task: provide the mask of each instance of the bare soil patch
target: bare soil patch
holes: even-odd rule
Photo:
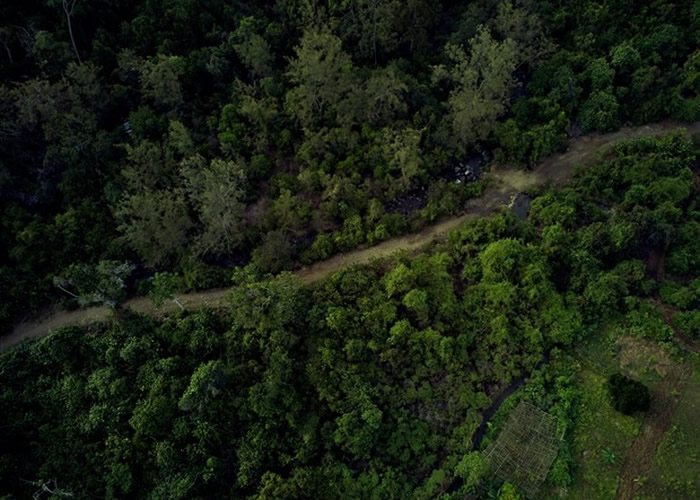
[[[654,371],[663,378],[672,372],[676,363],[672,360],[670,355],[665,351],[656,343],[646,339],[639,339],[629,336],[623,336],[616,341],[619,348],[619,358],[620,368],[624,371],[634,373],[638,370]]]

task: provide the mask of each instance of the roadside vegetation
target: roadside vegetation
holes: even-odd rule
[[[629,480],[636,492],[669,484],[686,493],[696,487],[687,465],[675,480],[667,467],[679,458],[678,433],[698,434],[693,418],[695,363],[658,301],[673,301],[681,312],[697,309],[697,296],[687,299],[697,278],[697,145],[680,131],[662,138],[620,142],[595,166],[581,170],[568,187],[539,189],[525,221],[509,213],[473,220],[453,230],[447,240],[424,251],[344,269],[310,286],[288,272],[261,280],[252,267],[237,270],[226,310],[177,311],[163,320],[127,311],[112,321],[87,328],[71,327],[12,349],[0,356],[0,424],[5,442],[0,453],[0,483],[10,496],[27,497],[41,485],[82,496],[175,498],[241,496],[258,498],[339,497],[460,498],[469,492],[517,499],[517,485],[495,481],[471,445],[485,409],[513,382],[524,376],[527,382],[503,403],[480,447],[492,442],[516,401],[525,400],[554,416],[561,443],[541,494],[593,498],[613,496]],[[608,377],[618,372],[649,387],[650,411],[625,415],[615,410],[608,388]],[[660,444],[637,462],[629,463],[628,447],[648,448],[651,440],[636,440],[649,421]],[[657,422],[655,401],[673,401],[671,417]],[[162,276],[164,301],[172,296],[167,276]],[[656,254],[663,254],[664,268],[652,265]]]
[[[0,326],[7,331],[21,317],[61,299],[74,308],[87,302],[54,286],[76,278],[75,271],[113,283],[120,269],[135,267],[119,293],[140,293],[156,272],[178,274],[184,291],[228,285],[232,267],[252,263],[259,275],[290,269],[422,228],[442,215],[457,213],[485,187],[474,180],[487,158],[527,168],[563,146],[568,137],[669,118],[695,122],[700,115],[698,88],[700,9],[697,2],[664,0],[651,2],[533,1],[354,0],[339,2],[266,1],[250,2],[199,1],[7,0],[0,7]],[[115,294],[93,296],[112,306]]]

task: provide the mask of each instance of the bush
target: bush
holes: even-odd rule
[[[619,114],[619,104],[614,96],[604,91],[601,91],[594,94],[583,104],[579,118],[580,125],[585,133],[596,131],[603,132],[609,132],[615,130],[620,127]]]
[[[230,271],[217,266],[207,264],[199,260],[192,258],[188,258],[180,261],[179,266],[179,270],[182,275],[184,288],[185,291],[202,290],[212,288],[230,286]]]
[[[700,339],[700,311],[695,310],[695,311],[684,312],[675,314],[672,318],[672,324],[682,332],[685,335],[693,339]]]
[[[317,236],[310,247],[302,253],[302,263],[308,265],[314,262],[329,258],[335,251],[333,239],[328,234],[322,233]]]
[[[682,309],[690,309],[696,301],[695,293],[692,291],[690,287],[685,287],[678,283],[670,281],[662,282],[659,292],[662,301]]]
[[[629,378],[621,374],[617,373],[608,378],[608,387],[610,394],[613,407],[620,412],[629,415],[639,411],[644,411],[648,410],[650,402],[650,397],[648,389],[644,384]]]
[[[264,238],[261,245],[253,251],[252,258],[252,262],[256,269],[263,273],[270,273],[275,274],[283,270],[291,267],[293,260],[294,250],[287,233],[283,230],[278,230],[267,233]]]

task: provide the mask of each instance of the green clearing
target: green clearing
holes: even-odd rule
[[[626,416],[614,410],[610,402],[606,385],[607,377],[617,370],[647,385],[652,392],[662,390],[660,382],[670,371],[679,369],[685,354],[671,355],[667,346],[651,340],[623,334],[624,328],[610,327],[598,332],[577,349],[577,356],[581,364],[578,376],[582,397],[579,409],[579,418],[574,431],[574,457],[579,465],[573,484],[562,496],[569,498],[616,498],[624,464],[634,439],[641,430],[644,415]],[[639,477],[641,498],[695,498],[697,494],[697,476],[700,469],[700,438],[698,434],[698,415],[700,411],[700,358],[693,356],[692,364],[693,374],[685,385],[670,429],[665,435],[659,447],[650,472]]]
[[[567,497],[585,499],[614,498],[617,485],[627,449],[639,429],[641,418],[624,415],[614,410],[610,403],[606,386],[607,378],[587,365],[579,372],[579,380],[582,390],[582,399],[580,407],[579,422],[574,434],[575,458],[579,465],[572,487],[567,492]]]
[[[660,446],[649,474],[643,479],[644,485],[640,493],[640,498],[697,498],[700,491],[700,431],[700,376],[700,357],[693,354],[690,363],[693,371],[685,386],[670,429],[666,434]]]

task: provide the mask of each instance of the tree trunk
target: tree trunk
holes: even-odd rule
[[[73,34],[71,19],[71,16],[76,0],[63,0],[63,8],[66,15],[67,23],[68,23],[69,33],[74,51],[78,60],[79,64],[83,64],[82,63]]]
[[[11,51],[7,40],[3,39],[2,42],[3,45],[7,53],[10,63],[10,64],[14,64],[14,63]]]
[[[68,290],[59,284],[57,283],[54,284],[58,287],[58,288],[66,293],[72,297],[79,300],[80,296]]]
[[[12,64],[14,63],[11,52],[7,44],[4,44],[7,53],[11,65]]]

